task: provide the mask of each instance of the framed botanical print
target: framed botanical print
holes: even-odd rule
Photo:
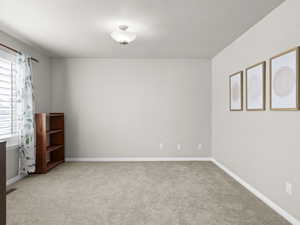
[[[229,85],[230,93],[230,111],[242,111],[243,109],[243,71],[241,71],[234,74],[230,75]]]
[[[273,57],[270,60],[270,106],[271,110],[299,110],[299,47],[297,47]]]
[[[265,89],[266,69],[266,65],[265,61],[260,63],[256,64],[246,69],[246,110],[251,111],[260,111],[265,110]]]

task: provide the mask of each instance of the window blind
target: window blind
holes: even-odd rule
[[[16,127],[17,123],[16,116],[17,115],[16,110],[16,66],[14,62],[5,58],[0,56],[0,139],[3,139],[15,136],[16,132]]]

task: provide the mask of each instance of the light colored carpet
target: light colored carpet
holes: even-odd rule
[[[273,211],[212,163],[208,162],[121,162],[119,163],[66,163],[56,168],[46,175],[34,175],[15,184],[17,190],[7,196],[7,204],[8,208],[7,217],[7,225],[283,225],[290,224]]]

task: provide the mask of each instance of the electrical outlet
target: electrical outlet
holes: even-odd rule
[[[286,182],[285,186],[286,192],[288,195],[292,195],[292,184],[288,182]]]
[[[179,144],[177,144],[177,149],[180,150],[181,149],[181,145]]]
[[[163,143],[160,143],[159,146],[160,149],[163,149]]]
[[[201,150],[203,146],[202,144],[198,144],[198,149]]]

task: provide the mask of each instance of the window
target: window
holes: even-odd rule
[[[12,56],[0,50],[0,139],[10,142],[16,135],[17,122],[16,117],[16,78],[16,65],[14,61]]]

